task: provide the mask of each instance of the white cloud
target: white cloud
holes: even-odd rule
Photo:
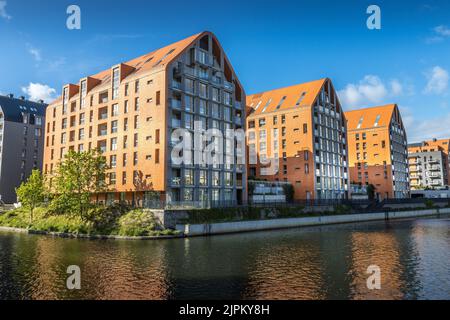
[[[28,51],[33,57],[35,61],[40,62],[42,60],[41,51],[38,49],[31,47],[28,50]]]
[[[0,17],[5,19],[8,20],[12,19],[12,17],[6,12],[6,8],[7,2],[5,1],[0,1]]]
[[[446,27],[448,26],[441,25],[434,28],[434,32],[439,35],[445,37],[450,37],[450,28]]]
[[[407,124],[405,122],[405,126],[408,132],[408,140],[411,144],[411,142],[420,142],[425,140],[429,140],[434,138],[441,139],[450,137],[450,126],[447,124],[450,123],[450,113],[441,116],[419,121],[417,121],[413,118],[411,122]]]
[[[48,103],[55,99],[56,97],[56,90],[46,85],[38,83],[32,83],[30,82],[28,86],[24,87],[22,87],[22,92],[26,94],[28,94],[27,95],[29,99],[35,101],[42,100],[47,103]]]
[[[448,87],[449,75],[448,71],[439,66],[436,66],[426,73],[428,81],[423,93],[430,94],[441,94],[445,93]]]
[[[366,75],[358,84],[349,84],[342,90],[338,91],[338,95],[343,106],[347,109],[352,109],[360,107],[364,107],[383,102],[386,98],[399,96],[404,93],[404,85],[401,84],[399,80],[395,79],[391,80],[387,86],[378,76],[372,75]]]
[[[437,43],[444,41],[446,37],[447,38],[450,37],[450,28],[446,26],[442,25],[434,27],[433,30],[433,35],[429,37],[426,39],[426,43],[430,44]]]

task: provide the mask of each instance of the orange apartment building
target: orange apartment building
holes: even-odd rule
[[[438,188],[450,185],[449,176],[450,169],[449,165],[450,145],[450,139],[435,139],[426,141],[418,143],[413,143],[408,146],[408,153],[409,167],[411,184],[411,188],[417,190],[425,188]]]
[[[75,84],[68,84],[63,87],[61,97],[47,108],[47,125],[44,158],[44,173],[51,174],[69,149],[80,151],[97,148],[103,152],[109,166],[108,176],[109,192],[105,195],[98,195],[101,201],[127,201],[136,203],[158,194],[160,199],[172,204],[181,203],[191,203],[195,206],[223,202],[241,202],[246,199],[246,166],[221,164],[217,165],[174,164],[172,160],[171,153],[176,142],[172,138],[172,131],[182,128],[193,134],[194,122],[201,122],[203,129],[214,128],[222,130],[231,129],[245,129],[245,93],[225,53],[216,37],[211,32],[203,32],[167,46],[127,62],[121,63],[99,73],[82,78]]]
[[[345,113],[347,120],[350,175],[352,184],[356,184],[367,185],[371,184],[375,186],[377,199],[409,198],[409,180],[407,144],[407,136],[398,107],[394,104],[390,105],[368,108],[350,111]]]
[[[289,87],[256,94],[247,97],[248,158],[248,176],[258,180],[289,182],[295,189],[294,199],[298,200],[327,199],[343,199],[348,198],[349,185],[348,174],[346,131],[346,124],[345,117],[336,93],[330,79],[323,79]],[[268,159],[274,159],[274,165],[270,166],[266,165]]]

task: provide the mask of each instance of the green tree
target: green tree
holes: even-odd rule
[[[29,215],[29,219],[30,225],[33,221],[33,217],[34,209],[39,206],[45,201],[46,191],[44,178],[39,170],[33,170],[30,176],[27,181],[22,183],[16,190],[16,194],[23,207],[30,210]]]
[[[286,197],[286,201],[288,202],[292,202],[294,198],[295,192],[295,191],[294,187],[290,184],[284,184],[283,187],[284,193]]]
[[[369,184],[367,187],[367,193],[369,200],[374,200],[375,198],[376,187],[372,184]]]
[[[54,179],[53,190],[56,195],[52,203],[53,207],[58,211],[66,213],[78,214],[83,221],[88,220],[88,214],[93,205],[91,199],[92,195],[107,191],[105,180],[107,167],[105,158],[99,150],[92,150],[84,152],[76,152],[71,150],[65,156],[62,162],[59,163]]]

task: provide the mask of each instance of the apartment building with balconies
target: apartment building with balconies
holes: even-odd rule
[[[346,124],[345,117],[335,90],[330,79],[322,79],[285,88],[259,93],[247,97],[248,115],[247,119],[248,137],[248,169],[249,179],[286,182],[290,183],[294,189],[294,199],[299,200],[328,199],[348,199],[349,185],[347,155]]]
[[[195,129],[202,132],[212,128],[222,131],[240,129],[245,129],[245,93],[218,39],[211,32],[203,32],[130,61],[113,66],[108,70],[80,79],[77,84],[69,84],[63,87],[61,98],[50,105],[47,111],[47,124],[44,160],[44,172],[51,174],[69,149],[81,151],[98,148],[103,152],[109,166],[108,177],[109,193],[97,196],[103,201],[127,201],[136,204],[147,203],[157,197],[160,201],[173,205],[212,206],[224,203],[238,203],[246,200],[246,167],[234,161],[220,161],[216,164],[174,161],[175,148],[184,140],[174,136],[175,131],[183,130],[192,138]],[[220,156],[227,157],[227,152],[220,150]],[[223,148],[236,148],[234,143]]]
[[[434,139],[434,140],[411,144],[408,147],[408,156],[409,166],[411,185],[411,189],[416,190],[442,188],[448,186],[449,161],[448,156],[449,140],[440,140]]]
[[[350,111],[345,113],[347,120],[350,175],[352,184],[367,185],[371,184],[376,188],[375,192],[378,199],[408,198],[410,194],[407,143],[407,137],[399,109],[394,103],[390,105],[368,108]]]
[[[4,96],[0,96],[0,192],[1,200],[7,203],[15,203],[17,200],[15,189],[30,176],[32,170],[37,169],[42,170],[42,163],[44,143],[45,109],[48,106],[41,101],[35,102],[27,100],[23,97],[16,98],[12,95]]]

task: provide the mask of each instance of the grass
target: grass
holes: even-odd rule
[[[30,224],[29,217],[29,211],[22,208],[20,208],[0,213],[0,226],[26,229],[40,231],[75,234],[98,235],[133,236],[156,236],[175,235],[179,232],[162,228],[151,213],[140,209],[130,210],[114,207],[98,207],[93,210],[90,215],[92,218],[86,221],[77,216],[60,214],[51,214],[47,208],[42,207],[35,209],[33,221]]]

